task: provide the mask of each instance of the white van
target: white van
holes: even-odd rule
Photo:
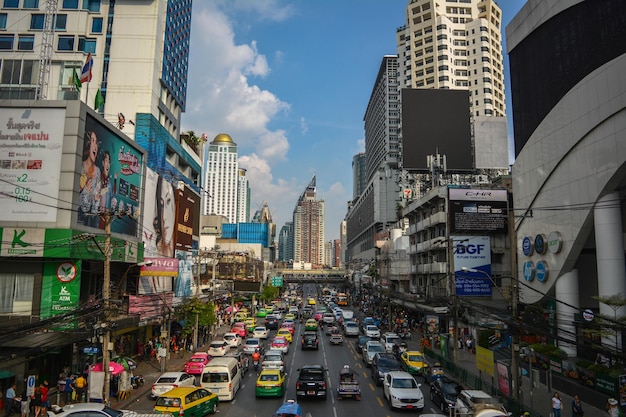
[[[220,401],[228,401],[232,400],[237,392],[241,388],[242,382],[242,374],[237,359],[230,357],[218,357],[213,359],[205,366],[201,375],[200,382],[201,387],[206,388],[210,391],[218,395]]]
[[[353,320],[354,316],[354,312],[350,310],[342,310],[342,317],[343,321],[352,320]]]

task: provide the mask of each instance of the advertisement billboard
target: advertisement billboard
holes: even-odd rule
[[[80,202],[78,210],[78,223],[87,226],[104,229],[104,221],[99,214],[106,209],[118,215],[111,221],[111,231],[136,236],[138,231],[137,222],[139,217],[140,207],[143,154],[140,150],[104,126],[88,114],[86,120],[86,131],[83,138],[82,163],[79,186]]]
[[[502,231],[506,231],[507,225],[507,191],[499,189],[461,189],[449,188],[450,222],[451,232],[480,232],[484,233]]]
[[[0,118],[0,188],[0,210],[5,221],[48,222],[56,222],[65,119],[65,109],[43,108],[3,108]]]
[[[176,223],[177,204],[176,199],[176,194],[173,185],[155,172],[150,169],[146,169],[145,190],[143,232],[144,252],[146,257],[157,257],[174,258],[175,251]]]
[[[79,308],[81,267],[81,260],[76,261],[62,261],[48,262],[44,263],[42,282],[40,315],[42,319],[46,319],[55,316],[73,312]],[[76,328],[76,321],[70,321],[56,327],[57,329]]]
[[[194,224],[198,224],[199,212],[195,211],[199,201],[199,197],[186,186],[177,190],[178,215],[177,216],[176,250],[191,250],[193,245]],[[198,229],[199,225],[195,228]]]
[[[491,274],[491,261],[490,236],[452,236],[453,246],[453,257],[456,287],[457,296],[492,296],[492,286],[490,278]],[[462,270],[469,269],[475,270],[478,272],[467,272]]]

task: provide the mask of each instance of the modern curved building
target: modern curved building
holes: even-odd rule
[[[621,354],[622,337],[607,337],[588,330],[594,326],[593,314],[581,314],[585,310],[612,318],[626,316],[626,308],[613,308],[597,300],[594,296],[626,295],[626,272],[624,252],[624,231],[626,184],[626,5],[623,0],[529,0],[507,27],[507,43],[510,60],[516,159],[513,169],[513,190],[517,232],[518,274],[520,281],[520,300],[527,304],[539,302],[547,309],[558,345],[572,355],[583,357],[597,350]]]

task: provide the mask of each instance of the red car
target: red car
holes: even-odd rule
[[[200,375],[204,369],[204,366],[209,363],[212,357],[206,353],[194,353],[190,358],[184,365],[184,372],[194,375]]]
[[[322,320],[324,313],[323,311],[316,311],[313,318],[317,321],[320,322],[318,321]]]
[[[244,322],[236,322],[231,329],[229,332],[238,334],[239,336],[243,338],[247,336],[247,331]]]

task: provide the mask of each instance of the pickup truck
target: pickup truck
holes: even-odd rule
[[[298,370],[299,372],[296,384],[296,394],[298,398],[308,397],[326,399],[327,397],[327,371],[322,365],[305,365]]]

